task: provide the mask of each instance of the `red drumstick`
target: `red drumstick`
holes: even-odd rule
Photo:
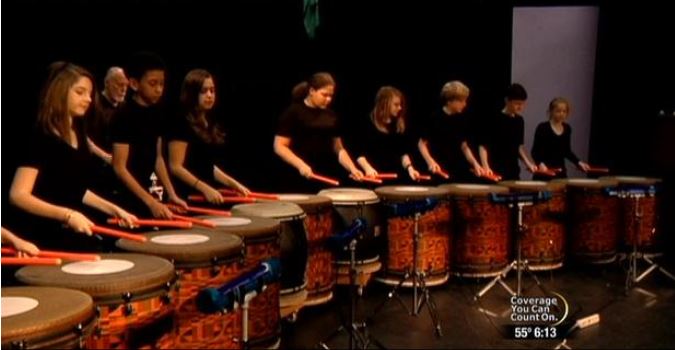
[[[556,174],[554,170],[548,169],[544,170],[538,169],[535,172],[534,170],[534,174],[538,174],[547,176],[552,177],[556,176]]]
[[[418,174],[418,180],[424,180],[426,181],[431,180],[431,175],[424,175],[420,174],[419,176]]]
[[[551,170],[556,173],[558,173],[562,172],[562,168],[549,168],[549,170]]]
[[[502,178],[502,176],[498,174],[493,172],[493,175],[483,174],[477,177],[487,178],[486,179],[496,182],[500,181]],[[476,174],[475,170],[471,169],[471,171],[474,175]]]
[[[108,228],[94,225],[92,228],[92,232],[106,235],[119,238],[123,238],[136,241],[142,242],[146,242],[147,238],[144,236],[130,233],[118,230]]]
[[[379,184],[382,184],[382,180],[377,178],[369,177],[363,177],[362,180],[368,182]]]
[[[8,257],[1,257],[0,262],[3,265],[60,265],[62,261],[57,258],[30,258]]]
[[[219,216],[230,217],[231,213],[228,211],[218,210],[206,208],[191,206],[190,205],[187,209],[188,212],[199,214]],[[182,208],[172,204],[169,204],[169,208],[174,211],[181,210]]]
[[[255,198],[247,197],[242,197],[236,196],[238,197],[224,197],[222,198],[224,203],[253,203],[256,201]],[[189,197],[188,195],[188,200],[195,202],[205,202],[207,201],[205,197],[201,195],[190,195]]]
[[[255,198],[260,199],[279,200],[279,198],[277,195],[262,193],[255,192],[251,192],[247,197]],[[218,191],[222,194],[227,195],[240,195],[240,193],[234,190],[228,189],[221,189]]]
[[[192,223],[184,221],[176,220],[169,220],[147,219],[138,219],[133,222],[139,226],[167,227],[180,228],[192,228]],[[122,220],[118,218],[109,218],[106,223],[110,224],[119,225]]]
[[[38,253],[37,257],[48,258],[58,258],[66,260],[91,261],[96,261],[100,260],[100,256],[94,254],[72,253],[68,252],[48,251],[43,250]],[[15,249],[11,248],[1,248],[2,253],[7,254],[12,254],[17,255],[18,253]]]
[[[598,173],[609,173],[609,168],[597,167],[590,167],[587,171],[587,172]]]
[[[442,170],[437,170],[439,171],[434,172],[434,174],[438,175],[446,179],[449,179],[449,174]]]
[[[313,174],[312,173],[311,178],[334,186],[338,186],[339,185],[339,181],[336,180],[331,178],[315,174]]]
[[[181,220],[192,223],[192,224],[205,227],[214,228],[217,226],[214,223],[207,221],[189,217],[176,214],[173,214],[173,217],[179,220]]]
[[[376,176],[376,177],[380,179],[396,179],[398,178],[398,174],[394,173],[381,173]]]

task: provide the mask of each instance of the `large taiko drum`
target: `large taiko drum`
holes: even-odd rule
[[[541,181],[503,181],[498,184],[507,187],[513,192],[532,192],[547,191],[551,193],[550,200],[523,207],[523,223],[526,229],[521,238],[521,245],[522,259],[527,260],[529,268],[533,270],[550,270],[562,267],[565,256],[566,243],[566,209],[565,186],[560,183],[553,183]],[[515,242],[517,232],[511,232]]]
[[[228,234],[235,234],[244,240],[245,253],[243,271],[245,273],[257,268],[261,263],[272,258],[280,259],[280,225],[277,220],[258,217],[237,217],[198,216],[198,218],[206,220],[216,225],[215,231]],[[249,320],[248,325],[249,345],[256,348],[275,348],[279,346],[281,334],[279,293],[280,289],[280,282],[273,282],[262,293],[251,300],[249,308]]]
[[[624,248],[630,249],[635,245],[640,249],[654,249],[658,241],[660,231],[658,226],[659,200],[659,188],[661,180],[657,178],[630,176],[611,176],[609,177],[601,177],[600,180],[608,180],[618,182],[618,189],[637,189],[641,190],[638,198],[629,196],[620,199],[620,225],[621,229],[619,238]]]
[[[381,201],[386,218],[385,233],[387,247],[384,272],[382,277],[377,279],[386,284],[397,285],[402,277],[408,272],[412,275],[414,271],[414,258],[417,257],[417,269],[425,273],[426,285],[432,286],[444,283],[449,277],[450,246],[451,238],[450,226],[451,214],[447,190],[439,188],[420,186],[384,186],[374,189]],[[434,204],[428,208],[419,208],[425,211],[419,213],[418,223],[417,254],[415,254],[415,208],[419,207],[418,203],[426,202]],[[412,286],[412,279],[408,279],[402,286]]]
[[[95,308],[92,298],[84,292],[69,289],[50,287],[3,287],[1,292],[2,296],[2,349],[76,349],[83,348],[88,342],[94,331],[96,320]]]
[[[619,182],[611,180],[587,179],[579,178],[553,180],[552,182],[566,184],[569,224],[568,228],[569,238],[568,253],[580,262],[600,264],[613,262],[616,258],[620,226],[619,215],[619,198],[607,195],[607,189],[616,186]]]
[[[503,186],[474,184],[453,184],[438,186],[447,191],[452,204],[453,219],[452,228],[454,238],[453,261],[453,270],[455,274],[465,277],[488,277],[495,276],[510,263],[511,253],[510,223],[509,208],[504,205],[492,203],[489,198],[491,193],[508,193],[509,189]]]
[[[378,196],[374,191],[360,188],[333,188],[320,191],[318,195],[328,197],[332,200],[336,234],[340,233],[352,226],[356,219],[364,219],[366,224],[363,234],[359,237],[355,252],[355,260],[357,273],[359,277],[357,284],[362,287],[367,284],[374,273],[380,270],[382,264],[380,263],[381,231],[382,215]],[[338,284],[349,284],[349,276],[350,254],[349,250],[336,247],[336,259],[338,279]]]
[[[239,310],[222,314],[204,314],[197,309],[196,298],[198,294],[203,288],[216,288],[238,276],[243,262],[243,240],[238,236],[212,230],[192,229],[190,230],[168,230],[145,233],[148,242],[140,242],[123,239],[117,241],[117,246],[126,251],[163,257],[173,263],[178,274],[178,297],[176,303],[176,321],[172,333],[166,337],[173,337],[175,348],[194,348],[209,349],[238,348],[241,337],[241,322]]]
[[[29,285],[59,287],[79,290],[92,296],[99,313],[96,335],[87,341],[87,348],[173,348],[172,339],[164,336],[171,332],[174,319],[174,302],[176,295],[174,285],[175,273],[173,264],[167,260],[159,257],[136,254],[120,253],[101,254],[101,261],[84,261],[68,263],[61,266],[26,266],[17,271],[16,276],[18,280]]]
[[[307,194],[278,194],[280,201],[293,203],[301,207],[306,214],[305,221],[308,242],[307,265],[307,299],[304,305],[316,305],[325,303],[332,299],[336,276],[333,260],[334,254],[327,244],[327,239],[336,232],[333,217],[333,205],[329,197]]]

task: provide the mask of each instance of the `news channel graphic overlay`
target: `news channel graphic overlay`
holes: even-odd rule
[[[558,339],[563,337],[569,327],[568,323],[563,324],[569,314],[569,305],[566,299],[558,293],[554,293],[550,296],[512,296],[510,299],[510,311],[509,319],[510,323],[507,327],[507,331],[511,339]]]

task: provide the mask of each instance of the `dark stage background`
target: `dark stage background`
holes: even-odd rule
[[[649,1],[621,4],[615,1],[440,1],[422,0],[388,1],[320,0],[321,22],[315,41],[308,39],[303,27],[302,1],[150,1],[31,0],[4,2],[2,124],[2,193],[4,205],[16,162],[15,139],[24,136],[34,120],[38,92],[48,64],[56,60],[69,60],[89,68],[101,80],[108,66],[121,64],[130,53],[140,49],[157,51],[169,65],[165,103],[175,101],[181,81],[187,70],[200,67],[210,70],[217,78],[220,116],[228,127],[231,144],[227,170],[258,191],[276,188],[274,172],[279,164],[271,149],[277,118],[290,101],[291,86],[317,70],[334,72],[338,85],[334,108],[349,124],[368,115],[377,87],[387,84],[398,86],[408,97],[410,115],[413,120],[425,117],[438,105],[438,94],[443,82],[459,78],[472,89],[469,109],[477,118],[501,107],[501,93],[510,80],[512,7],[516,5],[594,5],[600,7],[594,105],[590,145],[590,162],[628,174],[666,177],[666,213],[673,213],[672,179],[675,175],[675,117],[674,57],[672,51],[673,28],[664,5]],[[661,109],[671,117],[657,117]]]

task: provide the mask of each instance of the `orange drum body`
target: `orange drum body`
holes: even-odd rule
[[[495,276],[510,263],[511,251],[511,241],[509,232],[510,222],[509,210],[507,206],[492,203],[489,199],[489,193],[508,193],[508,187],[488,185],[467,184],[452,184],[439,186],[447,191],[452,203],[454,247],[452,256],[454,257],[453,270],[457,275],[468,277],[488,277]]]
[[[375,190],[381,201],[384,213],[388,213],[385,229],[385,235],[387,243],[386,266],[384,270],[384,277],[379,280],[387,284],[396,285],[402,276],[407,272],[413,273],[414,249],[415,214],[402,216],[397,214],[395,209],[390,208],[405,207],[406,203],[417,202],[429,199],[436,203],[434,207],[420,215],[418,221],[418,270],[425,272],[427,286],[432,286],[444,283],[449,278],[450,244],[451,240],[450,231],[451,211],[447,196],[448,191],[438,188],[418,186],[383,186]],[[402,285],[412,287],[412,279]]]
[[[96,320],[95,307],[92,298],[84,292],[69,289],[49,287],[8,287],[2,289],[2,349],[27,349],[42,348],[75,349],[82,348],[89,342],[95,327]]]
[[[569,225],[568,229],[570,241],[568,246],[570,255],[582,262],[597,263],[609,263],[615,261],[618,245],[618,233],[620,228],[619,213],[619,198],[608,196],[605,192],[606,188],[616,186],[617,181],[590,179],[559,179],[551,182],[565,184],[567,193]]]
[[[148,241],[143,243],[124,239],[118,240],[117,246],[123,250],[163,257],[173,262],[178,274],[178,297],[176,303],[176,320],[172,334],[166,336],[173,338],[174,348],[196,348],[207,349],[238,348],[241,331],[240,311],[213,315],[204,314],[197,310],[196,295],[204,288],[216,288],[239,275],[243,258],[243,240],[235,235],[222,233],[211,230],[192,229],[194,230],[170,230],[147,233]]]
[[[565,219],[566,209],[565,186],[560,183],[551,183],[539,181],[505,181],[498,184],[507,187],[513,192],[528,192],[549,191],[552,195],[550,200],[523,207],[523,223],[526,229],[521,240],[522,258],[528,262],[528,266],[533,270],[549,270],[562,267],[565,256],[566,244],[566,223]],[[512,236],[518,233],[512,232]]]
[[[86,344],[88,348],[166,348],[173,347],[172,340],[164,336],[170,333],[173,325],[175,290],[173,283],[175,276],[174,267],[168,260],[158,257],[135,254],[117,253],[113,254],[101,254],[101,261],[68,263],[61,266],[29,266],[21,268],[16,275],[17,279],[26,284],[37,286],[53,286],[79,290],[91,295],[98,308],[99,314],[96,334]]]
[[[276,220],[256,217],[224,217],[203,216],[199,219],[204,219],[216,224],[216,232],[234,234],[243,239],[245,248],[245,254],[242,274],[254,269],[261,263],[271,258],[280,258],[280,247],[279,243],[280,233],[280,225]],[[253,347],[277,347],[280,342],[281,331],[279,302],[280,282],[276,282],[269,285],[262,293],[251,300],[249,310],[249,320],[248,324],[249,344]]]

